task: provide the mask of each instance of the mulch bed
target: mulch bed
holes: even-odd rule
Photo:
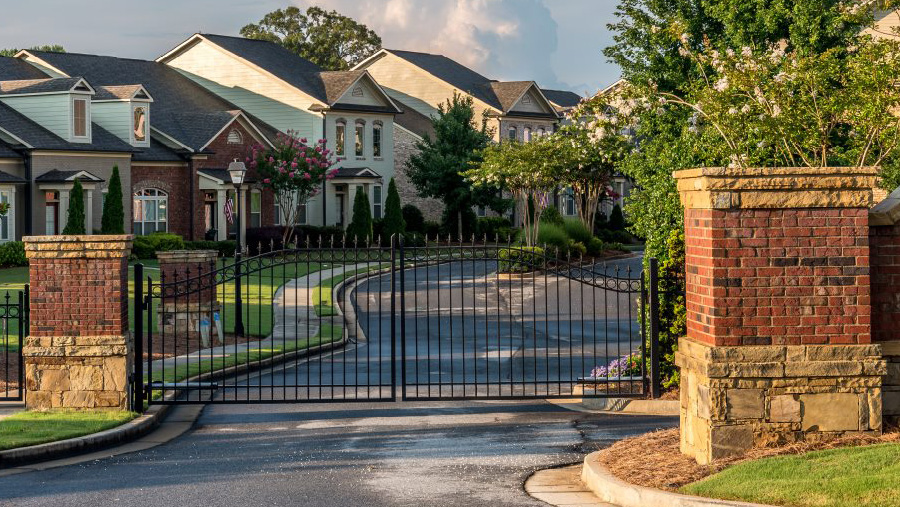
[[[885,443],[900,443],[900,430],[892,428],[881,436],[847,436],[812,442],[802,442],[786,445],[753,449],[742,455],[717,460],[709,465],[700,465],[692,458],[682,454],[679,449],[679,428],[674,428],[644,434],[622,440],[601,451],[599,461],[615,476],[631,484],[675,492],[681,487],[716,473],[727,467],[746,461],[781,455],[797,455],[817,450]]]

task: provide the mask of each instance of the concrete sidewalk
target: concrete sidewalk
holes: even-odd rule
[[[151,362],[152,369],[159,371],[164,368],[178,365],[179,367],[209,359],[227,357],[257,349],[266,348],[317,336],[323,318],[316,315],[313,303],[313,291],[321,282],[342,274],[371,266],[371,264],[362,263],[329,267],[289,281],[277,290],[273,300],[273,331],[266,339],[239,344],[223,345],[206,348],[187,354],[159,359]]]

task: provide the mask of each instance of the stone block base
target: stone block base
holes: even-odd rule
[[[132,369],[133,359],[131,353],[131,336],[30,337],[26,338],[23,355],[25,365],[26,397],[26,408],[39,410],[54,408],[94,408],[127,409],[128,391],[128,382]]]
[[[884,378],[883,387],[883,409],[884,419],[886,423],[894,426],[900,426],[900,341],[893,341],[881,343],[883,350],[884,357],[887,363],[887,374]]]
[[[880,345],[712,346],[682,337],[675,361],[681,370],[681,451],[704,465],[716,459],[743,452],[753,447],[787,443],[852,433],[880,434],[882,430],[882,376],[888,372]]]

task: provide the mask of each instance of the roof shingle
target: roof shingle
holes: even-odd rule
[[[0,127],[14,136],[20,139],[35,149],[71,151],[96,151],[129,153],[135,151],[132,146],[96,124],[92,122],[92,143],[71,143],[61,138],[20,113],[11,107],[0,102]]]
[[[48,77],[42,71],[30,64],[18,58],[6,57],[0,57],[0,80],[15,80],[38,79],[44,79]]]

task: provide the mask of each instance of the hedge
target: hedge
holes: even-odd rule
[[[16,267],[27,266],[28,264],[25,254],[24,243],[20,241],[13,241],[0,244],[0,267]]]
[[[514,248],[502,249],[498,251],[499,266],[499,272],[504,273],[525,273],[538,270],[545,264],[544,251],[541,247],[527,247],[523,246]]]

